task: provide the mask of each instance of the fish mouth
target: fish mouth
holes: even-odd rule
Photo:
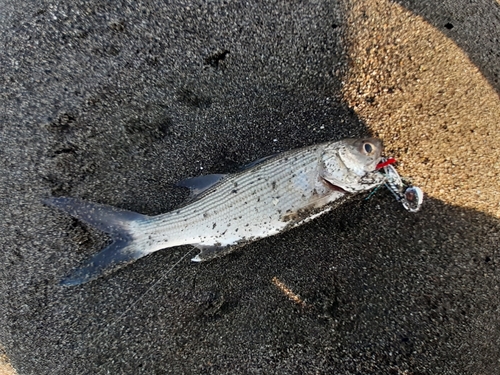
[[[332,183],[326,179],[324,178],[322,178],[322,182],[330,189],[334,191],[338,191],[344,193],[349,193],[341,187]]]

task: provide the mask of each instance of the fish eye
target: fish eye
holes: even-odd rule
[[[364,151],[368,154],[372,153],[374,149],[374,146],[370,143],[366,142],[368,143],[364,143],[363,146]]]

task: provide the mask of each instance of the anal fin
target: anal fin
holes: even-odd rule
[[[192,258],[191,261],[196,262],[203,262],[211,260],[216,258],[221,257],[244,245],[243,244],[225,245],[213,245],[193,244],[193,246],[201,250],[199,254]]]

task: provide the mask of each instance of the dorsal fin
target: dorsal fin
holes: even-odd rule
[[[209,175],[204,175],[196,177],[189,178],[179,181],[176,186],[189,188],[191,192],[190,198],[195,198],[210,188],[215,185],[225,177],[228,175],[226,174],[211,174]],[[276,156],[276,153],[256,160],[245,165],[239,168],[239,172],[244,171],[262,163]]]
[[[269,155],[256,160],[244,165],[239,168],[239,171],[243,171],[249,169],[266,161],[276,156],[278,154],[272,154],[274,155]]]
[[[216,184],[226,176],[226,174],[209,174],[211,175],[206,175],[190,178],[185,179],[176,183],[176,186],[185,187],[190,189],[191,193],[191,197],[193,198],[199,195],[208,189]]]

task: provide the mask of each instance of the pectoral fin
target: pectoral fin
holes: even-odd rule
[[[351,179],[349,174],[344,174],[340,176],[337,176],[324,170],[320,175],[321,182],[332,191],[340,191],[344,192],[353,193],[357,192],[356,188],[352,187],[353,183],[352,179]]]

